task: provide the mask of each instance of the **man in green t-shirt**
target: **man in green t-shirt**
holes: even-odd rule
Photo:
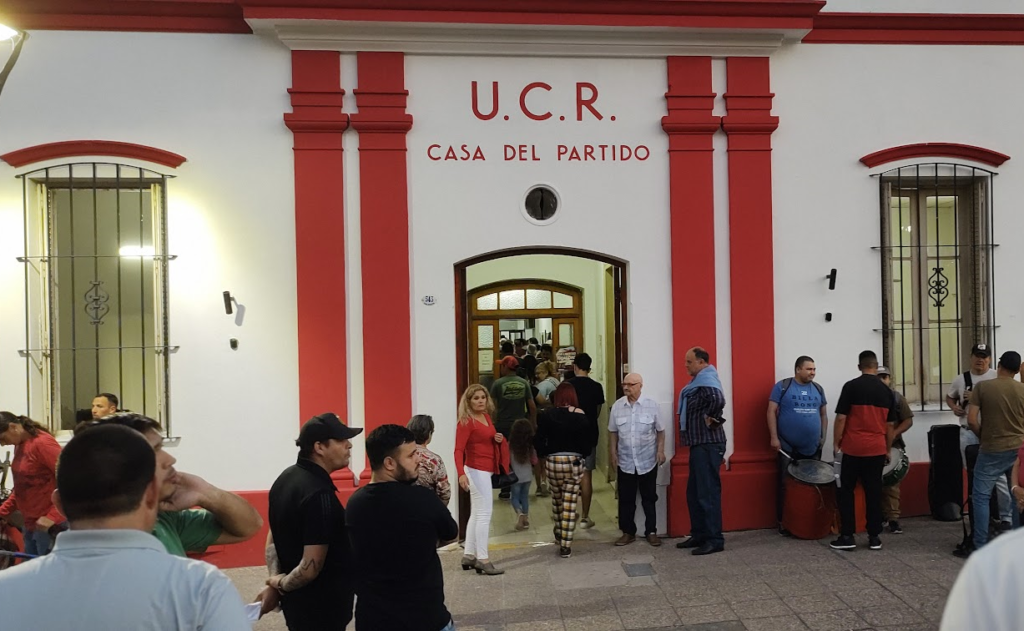
[[[496,405],[496,417],[493,421],[496,430],[508,438],[513,423],[517,420],[523,418],[528,418],[532,424],[536,427],[536,407],[529,382],[515,374],[520,364],[514,356],[507,356],[500,360],[500,378],[493,383],[490,389],[490,393]]]
[[[989,500],[997,479],[1008,474],[1011,470],[1024,439],[1024,385],[1013,378],[1021,369],[1021,355],[1014,351],[1006,351],[999,359],[996,378],[975,384],[968,408],[968,426],[980,439],[979,455],[975,465],[972,491],[973,503],[971,509],[975,516],[975,524],[981,525],[974,529],[974,549],[981,548],[988,541],[988,528],[983,526],[989,523]],[[1013,529],[1018,526],[1018,511],[1011,511]],[[980,416],[983,411],[985,423],[980,423]]]
[[[238,543],[248,540],[262,528],[263,520],[257,511],[241,497],[218,488],[198,476],[174,470],[175,458],[163,448],[164,440],[160,423],[141,414],[121,412],[82,424],[80,431],[93,424],[118,424],[133,428],[145,437],[156,453],[158,469],[165,471],[165,481],[161,489],[161,504],[153,534],[171,554],[184,557],[188,553],[203,553],[211,545]]]

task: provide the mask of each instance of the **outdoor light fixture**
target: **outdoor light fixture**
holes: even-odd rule
[[[2,93],[4,85],[8,77],[17,61],[23,46],[28,37],[28,33],[0,24],[0,42],[10,40],[14,41],[12,51],[0,73],[0,93]]]

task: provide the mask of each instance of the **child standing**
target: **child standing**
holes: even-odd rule
[[[529,527],[529,497],[530,489],[533,478],[533,467],[537,462],[537,457],[533,447],[534,428],[527,419],[519,419],[514,422],[509,435],[510,461],[511,468],[518,478],[518,482],[511,487],[511,503],[518,517],[515,529],[521,531]]]

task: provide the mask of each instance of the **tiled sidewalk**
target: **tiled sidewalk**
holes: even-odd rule
[[[735,630],[937,629],[945,599],[963,563],[949,554],[961,536],[960,525],[921,518],[904,520],[905,535],[883,535],[883,551],[868,551],[865,536],[859,536],[860,549],[846,553],[829,550],[826,540],[816,542],[784,538],[770,530],[726,534],[726,552],[697,558],[666,540],[661,548],[653,548],[641,540],[620,549],[603,542],[577,541],[572,559],[559,559],[554,546],[543,543],[510,545],[493,551],[491,560],[508,571],[504,576],[492,577],[460,571],[458,550],[441,552],[446,582],[446,600],[460,631],[534,630],[597,631],[613,629],[681,628]],[[254,594],[266,573],[261,567],[229,571],[244,596]],[[256,625],[256,631],[285,630],[282,617],[274,613]]]

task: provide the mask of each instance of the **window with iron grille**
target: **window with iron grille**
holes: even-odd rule
[[[168,176],[137,167],[103,163],[79,163],[47,168],[22,175],[25,231],[24,252],[26,304],[25,348],[28,409],[35,419],[47,422],[54,432],[70,430],[87,415],[94,395],[105,391],[120,397],[120,407],[148,415],[169,429],[169,353],[175,348],[168,345],[167,266],[174,257],[167,254],[165,206]]]
[[[930,163],[902,167],[880,174],[883,331],[883,357],[892,372],[894,384],[919,409],[944,409],[944,395],[954,377],[963,371],[974,343],[995,344],[994,287],[992,267],[993,231],[993,172],[965,165]]]

